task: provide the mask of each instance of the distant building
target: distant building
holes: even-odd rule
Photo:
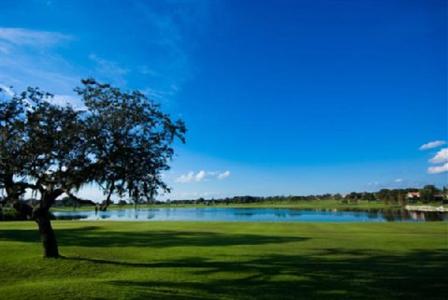
[[[408,192],[406,196],[407,199],[410,200],[416,200],[420,198],[420,192]]]

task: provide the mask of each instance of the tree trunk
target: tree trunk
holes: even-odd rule
[[[33,210],[33,218],[38,225],[39,231],[43,245],[44,251],[44,257],[49,258],[55,258],[59,257],[58,247],[55,234],[53,229],[51,225],[49,209],[54,203],[58,196],[62,195],[64,190],[58,189],[57,190],[47,191],[43,192],[41,198],[40,203]]]
[[[34,218],[38,225],[40,235],[44,250],[44,257],[49,258],[55,258],[59,257],[59,254],[57,242],[55,234],[51,224],[49,211],[40,207],[34,210]]]
[[[115,187],[114,182],[110,188],[109,187],[109,192],[107,197],[105,201],[101,204],[99,210],[102,211],[107,211],[108,206],[111,204],[111,200],[110,200]]]

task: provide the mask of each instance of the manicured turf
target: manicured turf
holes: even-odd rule
[[[0,222],[0,299],[7,299],[140,299],[316,299],[446,299],[448,259],[447,223],[345,223],[341,224],[315,223],[239,223],[174,222],[106,222],[54,221],[63,259],[42,259],[38,235],[33,222]]]

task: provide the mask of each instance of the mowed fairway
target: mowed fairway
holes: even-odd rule
[[[342,224],[308,223],[237,223],[165,222],[108,222],[54,221],[54,225],[63,259],[41,259],[41,247],[35,224],[31,222],[0,222],[0,299],[186,299],[359,299],[445,299],[447,291],[448,250],[447,223],[346,223]]]

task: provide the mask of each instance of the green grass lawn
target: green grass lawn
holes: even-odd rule
[[[41,247],[35,225],[31,222],[0,222],[0,299],[6,299],[186,299],[397,299],[446,299],[448,260],[447,223],[301,223],[244,223],[172,222],[108,222],[54,221],[63,259],[41,259]]]

